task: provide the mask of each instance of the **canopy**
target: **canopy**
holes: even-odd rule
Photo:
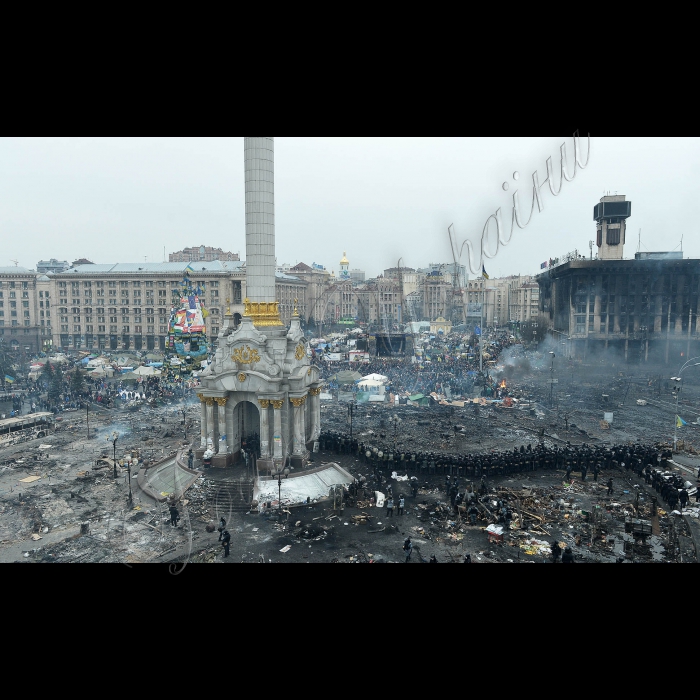
[[[362,378],[362,376],[359,372],[347,370],[343,370],[328,378],[335,381],[339,384],[351,384]]]
[[[109,364],[108,358],[100,357],[89,359],[87,364],[88,368],[97,367]]]
[[[365,378],[358,382],[358,387],[378,387],[383,386],[383,382],[377,380],[367,379]]]
[[[115,361],[118,366],[125,366],[134,365],[137,363],[137,359],[132,356],[127,356],[125,355],[117,357]]]
[[[147,360],[162,360],[163,358],[162,354],[151,353],[150,352],[145,355]]]
[[[152,367],[148,366],[138,366],[133,372],[134,375],[141,376],[150,376],[157,375],[161,374],[161,372]]]
[[[365,380],[371,380],[380,382],[380,383],[388,381],[388,377],[375,373],[373,373],[362,377],[363,382]]]
[[[139,375],[134,372],[129,372],[124,375],[124,376],[120,377],[121,380],[135,380],[139,379]]]

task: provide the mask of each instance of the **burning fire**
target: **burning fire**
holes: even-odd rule
[[[506,381],[504,380],[502,380],[499,386],[501,389],[505,389],[506,387]]]

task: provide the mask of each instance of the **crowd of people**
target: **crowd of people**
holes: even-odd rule
[[[331,378],[341,369],[356,369],[364,375],[379,374],[388,378],[388,384],[394,393],[407,392],[411,394],[421,393],[427,395],[433,392],[444,395],[447,389],[453,397],[470,397],[476,387],[484,397],[502,397],[508,393],[503,387],[499,387],[489,368],[497,362],[502,352],[517,342],[509,334],[502,334],[491,341],[488,347],[489,362],[485,362],[481,373],[479,354],[470,346],[463,347],[462,335],[452,334],[443,339],[435,339],[433,351],[426,348],[425,353],[432,352],[430,361],[415,361],[406,357],[374,357],[367,363],[340,364],[326,361],[321,354],[311,361],[319,367],[322,378],[328,381],[328,385],[331,390],[345,389],[349,391],[358,391],[357,384],[352,384],[342,387]]]

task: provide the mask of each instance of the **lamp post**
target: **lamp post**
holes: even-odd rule
[[[113,450],[113,478],[115,479],[117,478],[116,457],[116,445],[118,438],[118,434],[115,430],[112,434]]]
[[[397,435],[398,425],[401,421],[401,418],[397,415],[392,416],[388,420],[394,425],[394,450],[396,450]]]
[[[353,436],[353,419],[354,405],[354,401],[350,401],[348,405],[350,424],[350,439],[352,442]]]
[[[276,472],[272,475],[277,478],[278,482],[278,511],[281,516],[281,482],[283,475],[286,479],[290,473],[290,469],[285,467],[284,469],[279,465]]]
[[[555,357],[555,353],[553,351],[549,351],[552,361],[550,371],[550,408],[553,404],[553,400],[552,397],[554,380],[553,375],[553,365]]]
[[[672,389],[676,399],[675,403],[674,428],[674,434],[673,451],[676,452],[677,442],[677,430],[679,418],[678,413],[678,402],[679,396],[682,386],[682,372],[690,366],[699,366],[700,362],[694,362],[694,360],[700,359],[700,355],[699,357],[692,358],[682,365],[677,376],[670,379],[676,383]]]

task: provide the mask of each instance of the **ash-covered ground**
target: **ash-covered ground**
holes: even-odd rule
[[[314,455],[314,466],[335,461],[356,476],[364,489],[339,511],[327,500],[260,514],[232,506],[234,498],[222,499],[221,485],[228,475],[204,472],[178,504],[181,520],[172,528],[167,506],[147,497],[135,484],[139,466],[131,473],[134,503],[127,506],[128,474],[120,465],[114,480],[112,432],[117,431],[117,461],[129,454],[149,463],[167,457],[199,435],[199,405],[188,408],[187,438],[177,407],[151,408],[145,405],[118,410],[91,410],[89,440],[85,413],[64,414],[55,435],[3,449],[0,459],[0,560],[6,562],[223,562],[308,563],[404,562],[403,541],[410,535],[414,548],[409,563],[422,563],[434,555],[438,563],[461,562],[468,553],[473,563],[550,562],[549,546],[553,540],[571,548],[576,562],[675,562],[695,561],[693,529],[697,516],[694,499],[682,514],[674,514],[655,489],[628,469],[604,468],[595,482],[574,471],[568,479],[564,469],[537,470],[489,477],[477,523],[471,525],[466,513],[453,510],[445,484],[446,474],[406,465],[389,469],[410,480],[389,479],[395,502],[404,494],[404,515],[391,515],[371,501],[377,491],[374,467],[363,455],[325,449]],[[672,369],[607,361],[585,362],[556,357],[553,364],[546,350],[537,354],[508,349],[488,375],[499,384],[504,381],[514,405],[465,403],[464,407],[359,404],[352,411],[352,437],[377,449],[454,455],[502,453],[523,447],[623,446],[637,443],[669,448],[673,445],[676,407]],[[684,373],[677,411],[686,424],[676,429],[677,449],[667,469],[696,485],[700,384],[690,370]],[[322,405],[322,430],[350,434],[349,407],[333,400]],[[509,504],[514,517],[502,538],[488,535],[487,526],[499,500]],[[217,531],[207,531],[224,514],[231,537],[230,557],[224,558]],[[477,491],[481,479],[458,476],[462,492],[470,479]],[[606,484],[611,476],[615,486],[610,496]],[[412,496],[411,480],[417,482],[417,494]]]

